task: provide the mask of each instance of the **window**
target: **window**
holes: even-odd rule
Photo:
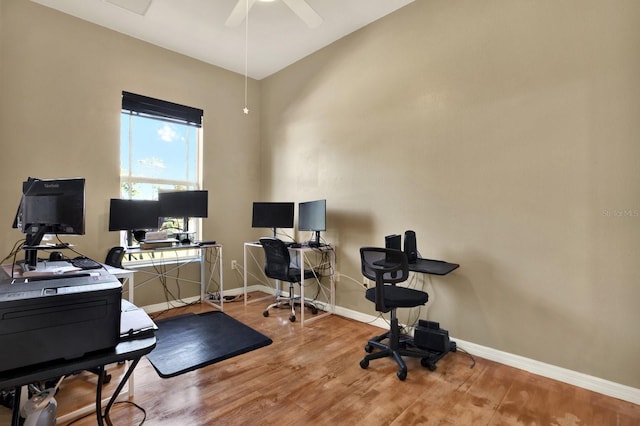
[[[202,110],[123,91],[122,98],[120,161],[120,179],[121,189],[120,198],[129,199],[157,200],[159,191],[192,190],[202,189]],[[194,238],[200,239],[200,219],[189,219],[188,229],[195,232]],[[171,229],[185,228],[181,218],[171,221]],[[159,228],[167,224],[159,223]]]

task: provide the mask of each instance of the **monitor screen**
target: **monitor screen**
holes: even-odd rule
[[[326,231],[326,200],[318,200],[314,201],[303,202],[299,204],[298,223],[298,230],[303,231]]]
[[[110,199],[109,224],[109,231],[125,230],[129,231],[147,229],[154,229],[158,227],[158,219],[160,215],[160,204],[158,201],[150,200]]]
[[[293,228],[294,224],[294,202],[253,202],[252,225],[253,228]]]
[[[15,224],[23,233],[40,236],[39,240],[29,242],[34,245],[39,244],[43,234],[66,234],[83,235],[85,231],[85,178],[63,179],[30,179],[23,183],[23,194],[16,218]]]
[[[385,248],[393,249],[398,250],[402,250],[402,238],[400,234],[393,234],[385,236]]]
[[[37,248],[45,234],[64,234],[83,235],[85,231],[85,178],[61,179],[45,179],[30,178],[22,184],[22,196],[14,222],[14,227],[18,228],[25,234],[25,263],[31,269],[35,269],[37,262]]]
[[[193,190],[191,191],[184,191],[162,192],[158,192],[158,199],[160,203],[160,216],[165,217],[208,217],[208,190]]]

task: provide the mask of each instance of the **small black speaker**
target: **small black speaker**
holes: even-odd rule
[[[406,230],[404,237],[404,251],[407,257],[409,263],[415,263],[417,259],[417,248],[416,237],[415,232],[411,230]]]

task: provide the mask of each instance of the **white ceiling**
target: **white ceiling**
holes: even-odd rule
[[[248,23],[248,39],[244,20],[240,25],[232,28],[224,24],[239,0],[31,0],[34,2],[153,44],[244,75],[245,71],[245,38],[247,47],[247,74],[252,78],[260,80],[276,72],[331,43],[408,4],[414,0],[307,0],[308,5],[323,19],[318,27],[311,29],[281,0],[267,2],[257,1],[250,9]]]

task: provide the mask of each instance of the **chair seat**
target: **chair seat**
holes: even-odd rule
[[[423,305],[428,301],[428,294],[424,292],[406,287],[385,285],[384,289],[384,305],[389,308],[394,308],[401,307],[408,308]],[[366,290],[365,297],[371,302],[375,303],[375,287]]]
[[[301,279],[301,272],[300,268],[296,268],[290,267],[287,276],[280,277],[283,281],[300,283]],[[304,279],[311,279],[315,277],[315,271],[308,269],[304,269]]]

